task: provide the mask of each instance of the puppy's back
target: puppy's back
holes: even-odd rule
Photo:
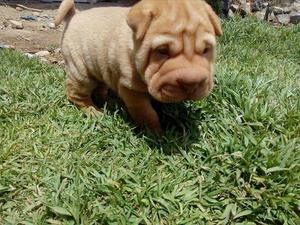
[[[107,35],[105,34],[110,34],[118,29],[118,27],[123,26],[126,21],[126,17],[128,13],[129,9],[122,7],[101,7],[99,8],[95,8],[83,11],[75,14],[70,21],[66,24],[64,32],[62,37],[68,36],[72,36],[72,40],[77,38],[75,37],[88,39],[96,34],[99,38]]]
[[[67,64],[70,70],[79,71],[76,73],[84,74],[89,72],[99,80],[103,80],[115,90],[115,85],[120,69],[120,62],[118,62],[119,56],[123,54],[127,55],[128,50],[132,48],[132,32],[127,24],[126,19],[130,8],[122,7],[102,7],[100,8],[95,8],[77,13],[66,23],[62,38],[62,51]]]

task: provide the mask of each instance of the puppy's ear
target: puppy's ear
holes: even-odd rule
[[[137,40],[140,41],[143,39],[149,27],[154,16],[153,11],[150,4],[144,3],[144,1],[142,1],[131,8],[127,17],[127,23],[131,28],[135,34]]]
[[[209,18],[211,23],[212,23],[213,27],[214,27],[215,33],[217,36],[221,36],[223,35],[223,31],[222,30],[220,20],[216,13],[214,11],[209,4],[206,4],[207,12]]]

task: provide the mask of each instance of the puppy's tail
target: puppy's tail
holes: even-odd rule
[[[74,16],[76,12],[74,0],[63,0],[63,1],[60,6],[58,10],[58,13],[55,18],[55,24],[56,28],[63,20],[69,20]]]

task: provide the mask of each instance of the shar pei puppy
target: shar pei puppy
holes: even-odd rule
[[[215,59],[216,37],[222,35],[220,20],[209,5],[204,0],[143,0],[131,7],[105,7],[95,8],[80,12],[76,11],[73,0],[64,0],[60,6],[56,18],[56,26],[63,21],[66,22],[62,37],[62,52],[67,66],[66,90],[69,100],[89,114],[97,114],[98,109],[93,102],[91,97],[93,92],[104,100],[109,89],[112,89],[124,102],[132,118],[141,126],[146,126],[155,132],[159,133],[163,131],[157,113],[152,106],[151,102],[152,98],[163,103],[173,103],[188,100],[199,100],[209,95],[213,87],[213,68]]]

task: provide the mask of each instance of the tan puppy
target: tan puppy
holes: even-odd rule
[[[93,114],[97,110],[91,99],[92,92],[97,90],[98,94],[104,98],[109,88],[115,91],[124,101],[130,114],[139,125],[145,125],[157,132],[162,131],[158,116],[151,104],[151,98],[166,103],[178,102],[185,100],[198,100],[208,95],[213,87],[213,66],[215,58],[216,35],[220,36],[222,32],[219,19],[208,4],[201,0],[143,0],[131,8],[113,7],[96,8],[76,13],[73,0],[64,0],[59,9],[56,21],[56,26],[63,20],[67,22],[62,38],[62,50],[67,66],[67,94],[69,99],[82,109]]]

